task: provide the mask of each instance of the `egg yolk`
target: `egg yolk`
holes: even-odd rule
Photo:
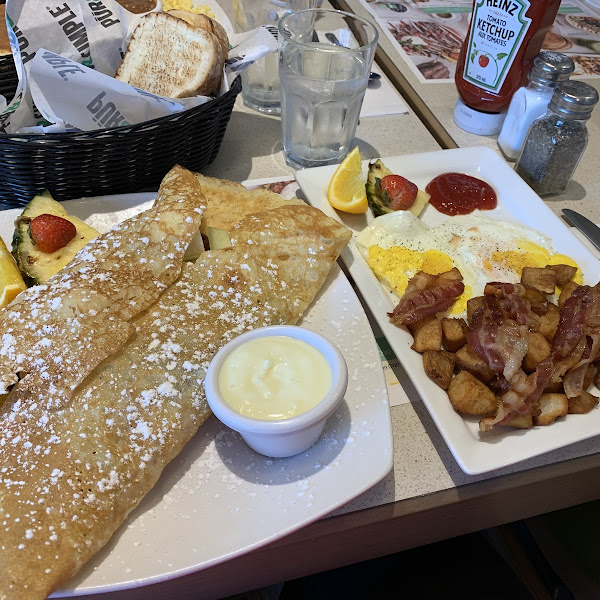
[[[472,298],[473,292],[471,286],[465,285],[463,293],[459,296],[455,302],[449,310],[449,314],[452,315],[460,314],[466,311],[467,307],[467,301]]]
[[[394,292],[400,296],[404,294],[410,278],[420,271],[435,275],[443,273],[453,268],[454,264],[451,258],[443,252],[435,250],[429,250],[422,252],[415,251],[402,246],[393,246],[387,249],[374,245],[369,247],[368,256],[368,264],[379,279],[383,280]]]
[[[531,267],[542,268],[547,265],[550,255],[548,251],[540,246],[527,240],[519,240],[516,250],[504,251],[496,251],[491,254],[491,261],[507,268],[518,274],[520,277],[524,267]]]
[[[388,249],[384,249],[375,245],[369,247],[368,258],[368,263],[371,268],[377,277],[385,282],[394,292],[400,296],[404,294],[410,277],[420,270],[421,270],[423,259],[420,253],[398,246],[394,246]]]
[[[561,254],[551,254],[545,249],[532,242],[525,240],[521,240],[518,245],[518,249],[509,251],[497,251],[492,253],[490,260],[483,261],[485,268],[491,271],[493,267],[491,263],[499,264],[513,271],[520,277],[524,267],[543,268],[550,265],[554,265],[563,264],[576,267],[577,271],[573,279],[577,283],[581,285],[583,282],[582,274],[576,262],[568,256]]]
[[[422,253],[423,262],[421,270],[429,274],[436,275],[446,272],[452,269],[454,265],[453,260],[448,255],[443,252],[435,250],[429,250]]]

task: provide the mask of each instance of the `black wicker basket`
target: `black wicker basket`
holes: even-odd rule
[[[177,163],[196,172],[213,162],[217,155],[237,96],[241,90],[241,78],[237,77],[227,93],[216,99],[194,108],[139,124],[87,132],[71,132],[51,134],[0,134],[0,209],[23,206],[35,195],[46,189],[58,200],[90,196],[132,192],[157,187],[165,174]],[[0,92],[11,102],[17,83],[12,56],[0,59]]]

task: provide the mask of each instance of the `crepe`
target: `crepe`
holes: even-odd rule
[[[304,205],[305,203],[298,199],[285,199],[280,195],[261,187],[253,190],[249,190],[239,183],[209,177],[199,174],[195,174],[207,199],[208,205],[200,229],[201,233],[206,234],[208,227],[218,228],[230,231],[236,223],[248,215],[286,205]]]
[[[47,284],[33,287],[21,293],[0,315],[2,342],[0,349],[0,395],[14,385],[10,397],[11,402],[27,401],[31,398],[41,398],[49,406],[56,406],[68,399],[73,390],[95,366],[122,346],[132,331],[128,321],[153,303],[164,290],[179,277],[184,253],[199,226],[205,202],[196,179],[190,172],[180,167],[174,167],[164,178],[152,209],[125,221],[108,233],[98,236],[82,249],[68,265],[48,280]]]
[[[167,463],[175,457],[209,415],[202,385],[206,369],[219,347],[243,332],[264,325],[296,323],[322,285],[333,262],[350,239],[350,231],[311,206],[276,208],[243,219],[235,230],[234,247],[205,253],[194,263],[187,263],[180,280],[168,288],[154,305],[130,321],[135,332],[118,352],[99,365],[75,392],[70,401],[57,408],[49,408],[43,403],[31,403],[25,411],[14,404],[0,415],[0,540],[0,600],[33,600],[44,597],[65,582],[106,543],[132,509],[154,485]]]

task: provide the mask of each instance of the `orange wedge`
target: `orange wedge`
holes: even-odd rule
[[[2,239],[0,237],[0,308],[4,307],[12,301],[19,293],[27,288],[13,258]]]
[[[361,159],[358,147],[355,147],[337,168],[329,184],[327,192],[327,198],[331,206],[338,210],[348,213],[355,214],[366,213],[368,206],[365,184],[363,177]]]

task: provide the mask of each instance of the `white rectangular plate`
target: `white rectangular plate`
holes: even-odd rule
[[[480,437],[477,418],[465,418],[453,410],[446,393],[425,375],[420,354],[411,350],[412,336],[390,324],[386,314],[393,306],[391,296],[381,286],[352,240],[341,256],[385,335],[415,386],[460,467],[468,474],[479,474],[500,468],[600,434],[600,409],[585,415],[570,415],[547,427],[536,427],[530,430],[514,430],[500,427]],[[572,257],[580,266],[584,275],[584,283],[595,285],[600,278],[600,263],[595,257],[498,154],[486,147],[472,147],[411,155],[383,158],[384,164],[395,173],[406,177],[422,189],[437,175],[447,172],[462,172],[489,182],[498,193],[497,209],[481,212],[485,216],[524,225],[551,237],[556,251]],[[336,165],[298,171],[295,177],[309,202],[344,223],[357,234],[374,218],[370,212],[364,215],[347,215],[333,210],[326,199],[326,191]],[[434,226],[449,218],[428,205],[421,218],[425,223]],[[365,176],[368,166],[366,160],[363,165]]]
[[[393,442],[387,390],[376,343],[363,308],[345,276],[336,264],[319,294],[300,324],[324,335],[339,347],[348,364],[349,384],[345,399],[327,423],[321,439],[308,451],[289,459],[270,459],[253,452],[238,435],[211,417],[164,472],[161,478],[103,550],[84,567],[81,572],[53,597],[67,597],[120,590],[153,583],[206,568],[255,549],[290,533],[333,511],[370,488],[389,472],[393,463]],[[149,206],[155,193],[110,196],[63,202],[68,212],[83,219],[101,231]],[[13,231],[13,223],[21,210],[0,211],[0,234],[9,247]]]

